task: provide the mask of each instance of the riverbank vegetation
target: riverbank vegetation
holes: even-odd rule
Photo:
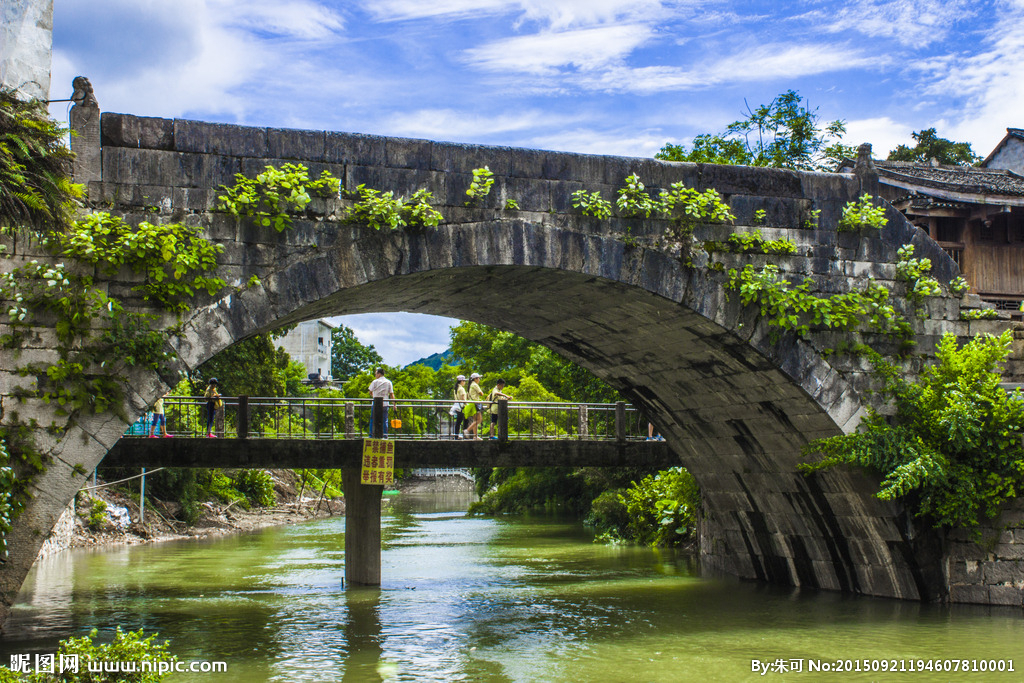
[[[1000,385],[999,364],[1009,356],[1013,333],[1008,330],[998,337],[981,334],[959,348],[954,334],[945,335],[938,346],[935,364],[924,369],[917,381],[908,381],[900,370],[872,351],[866,351],[882,384],[880,393],[892,410],[890,416],[870,407],[859,432],[815,441],[804,447],[804,455],[823,454],[822,460],[800,466],[809,473],[842,465],[858,465],[883,476],[877,496],[885,501],[902,497],[910,509],[939,527],[977,527],[982,520],[995,518],[1004,503],[1024,491],[1024,448],[1020,437],[1024,426],[1024,399],[1018,390],[1008,394]]]

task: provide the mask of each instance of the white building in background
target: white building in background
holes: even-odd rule
[[[293,360],[302,364],[306,367],[307,375],[319,374],[325,380],[330,379],[331,371],[332,344],[331,332],[338,327],[323,319],[301,322],[277,342],[279,346],[283,347]]]

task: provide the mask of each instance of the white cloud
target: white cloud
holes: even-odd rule
[[[215,21],[223,25],[235,26],[254,31],[303,40],[318,40],[330,37],[344,27],[343,19],[336,13],[311,0],[217,0],[210,0],[211,7],[216,13]]]
[[[350,315],[327,318],[333,323],[350,327],[363,345],[373,345],[388,366],[403,366],[447,349],[450,343],[449,327],[459,324],[458,320],[438,316],[402,312],[398,313],[378,313]]]
[[[241,93],[244,86],[282,84],[281,74],[293,76],[286,81],[293,84],[295,73],[311,73],[295,50],[336,34],[344,26],[340,17],[310,0],[180,0],[174,4],[150,1],[104,0],[92,4],[70,0],[66,20],[80,19],[84,14],[103,13],[97,28],[105,34],[88,36],[69,31],[75,39],[54,49],[55,92],[60,92],[74,75],[85,74],[91,78],[102,109],[110,111],[128,111],[140,114],[176,116],[192,111],[224,113],[240,120],[257,99],[251,92]],[[123,40],[108,40],[107,35],[125,36]]]
[[[1002,138],[1007,127],[1020,127],[1024,116],[1024,38],[1024,0],[1009,0],[999,4],[1000,15],[991,27],[983,49],[973,54],[953,53],[915,65],[930,79],[921,90],[924,94],[934,96],[948,107],[944,115],[927,127],[935,126],[942,137],[971,142],[975,152],[985,156]]]
[[[620,22],[650,21],[668,17],[679,7],[707,4],[706,0],[694,0],[687,2],[656,0],[635,0],[627,3],[620,0],[372,0],[364,4],[366,9],[379,21],[405,21],[428,18],[458,20],[496,14],[513,14],[517,16],[517,26],[527,21],[537,22],[550,29],[562,29]]]
[[[563,126],[579,118],[554,115],[538,110],[530,110],[493,116],[477,114],[470,111],[450,109],[425,109],[409,112],[399,112],[389,117],[382,128],[392,134],[413,137],[421,137],[438,140],[471,141],[485,139],[495,135],[543,128],[550,129]]]
[[[856,147],[862,143],[867,142],[872,144],[872,154],[874,158],[884,158],[896,147],[901,144],[912,145],[911,133],[915,130],[912,126],[892,120],[889,116],[846,121],[847,133],[843,136],[842,143]]]
[[[779,79],[793,79],[826,73],[879,66],[884,59],[873,55],[866,55],[856,50],[836,45],[791,45],[780,43],[758,46],[692,67],[657,66],[635,67],[614,67],[601,74],[588,74],[580,81],[585,88],[613,92],[630,92],[642,94],[696,89],[725,84],[751,82],[763,82]]]
[[[830,7],[816,15],[822,23],[821,29],[828,32],[845,34],[856,32],[870,37],[892,39],[909,46],[926,45],[944,40],[953,26],[959,21],[974,14],[977,3],[966,0],[855,0],[837,7],[832,2]]]
[[[485,15],[505,12],[519,3],[514,0],[433,0],[429,2],[422,0],[371,0],[364,3],[364,9],[379,21],[406,21],[430,18],[445,17],[449,18],[478,17]]]
[[[654,130],[622,130],[600,131],[582,128],[555,131],[549,134],[532,137],[523,142],[527,146],[542,149],[591,154],[628,156],[633,157],[652,157],[665,143],[667,139],[664,133]]]
[[[619,61],[652,38],[653,32],[649,26],[635,24],[610,26],[557,32],[547,32],[505,39],[465,51],[465,58],[472,66],[486,70],[501,73],[552,74],[560,67],[573,67],[582,71],[593,71]]]

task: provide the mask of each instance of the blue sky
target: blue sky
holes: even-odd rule
[[[799,0],[787,2],[686,0],[371,0],[55,0],[52,98],[69,97],[74,75],[90,77],[102,110],[258,125],[335,130],[593,153],[651,156],[668,141],[687,144],[700,132],[717,132],[744,114],[745,100],[756,107],[788,89],[796,89],[824,120],[845,119],[848,143],[872,142],[878,157],[910,139],[910,132],[935,126],[943,137],[970,142],[978,154],[987,154],[1010,126],[1024,125],[1024,0]],[[447,347],[447,322],[389,316],[348,323],[365,343],[374,343],[390,364],[403,364]]]

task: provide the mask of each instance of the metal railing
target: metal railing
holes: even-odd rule
[[[212,431],[217,437],[264,439],[360,439],[369,437],[372,399],[297,397],[224,397],[222,407],[215,410]],[[480,438],[498,436],[502,424],[508,424],[505,438],[513,440],[544,440],[565,439],[588,440],[639,440],[647,437],[647,423],[638,410],[624,403],[570,403],[501,401],[493,405],[502,413],[493,429],[490,406],[486,401],[480,404],[484,412],[478,431]],[[409,400],[391,401],[387,414],[386,437],[399,440],[454,439],[455,417],[450,413],[454,400]],[[177,436],[205,436],[207,432],[207,401],[201,397],[168,397],[163,398],[168,433]],[[148,436],[151,417],[148,413],[127,431],[125,436]]]
[[[439,477],[460,477],[472,482],[476,481],[470,469],[462,468],[415,468],[407,471],[413,476],[432,478]]]

